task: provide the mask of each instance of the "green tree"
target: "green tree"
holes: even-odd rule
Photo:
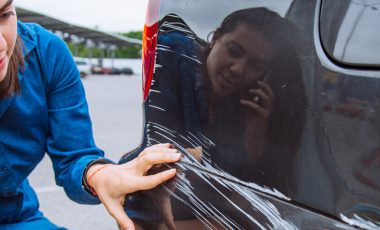
[[[115,55],[116,58],[141,58],[141,45],[133,45],[122,47],[120,47],[116,50]],[[66,42],[71,52],[74,56],[84,57],[88,57],[89,55],[89,48],[88,48],[83,44],[79,44],[75,46],[72,42]],[[134,38],[141,40],[142,40],[142,31],[130,31],[132,32],[120,33],[120,34],[127,37]],[[93,58],[97,58],[101,57],[102,53],[102,51],[98,48],[93,46],[92,51],[92,56]]]
[[[136,58],[141,58],[141,45],[130,45],[132,46],[123,47],[117,50],[116,53],[116,57]],[[131,31],[129,32],[123,33],[119,33],[122,35],[131,38],[142,40],[143,31]]]

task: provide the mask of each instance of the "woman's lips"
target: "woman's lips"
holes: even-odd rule
[[[220,73],[219,78],[221,83],[224,88],[231,89],[238,87],[240,84],[240,82],[236,82],[230,79],[230,77],[227,77],[221,74]]]
[[[5,57],[1,57],[3,58],[0,58],[0,70],[2,70],[4,68],[5,64]]]

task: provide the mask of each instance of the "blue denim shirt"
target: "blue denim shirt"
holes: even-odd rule
[[[82,186],[82,175],[85,168],[90,162],[103,156],[103,152],[96,147],[93,138],[91,123],[84,91],[76,65],[65,43],[52,33],[35,24],[30,24],[18,22],[18,33],[23,42],[26,61],[24,70],[19,72],[19,77],[21,92],[0,101],[0,229],[2,224],[19,222],[38,214],[38,201],[35,193],[28,182],[27,177],[47,153],[52,161],[57,185],[62,186],[69,198],[79,203],[100,203],[99,199],[86,192]]]

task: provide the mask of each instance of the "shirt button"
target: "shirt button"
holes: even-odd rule
[[[4,173],[2,174],[8,175],[9,173],[9,169],[6,167],[5,167],[0,170]]]

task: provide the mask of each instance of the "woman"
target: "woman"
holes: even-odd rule
[[[216,29],[209,47],[210,51],[206,51],[207,75],[216,101],[223,100],[227,97],[232,100],[236,97],[234,110],[223,108],[218,114],[228,114],[232,117],[238,116],[236,111],[241,112],[242,127],[237,131],[235,136],[241,137],[243,148],[241,158],[235,156],[228,161],[228,157],[233,150],[238,149],[237,145],[223,156],[214,157],[214,162],[224,165],[227,170],[244,180],[253,180],[260,184],[275,188],[290,196],[294,190],[292,164],[301,139],[305,119],[306,97],[303,84],[301,67],[299,63],[297,45],[299,39],[297,30],[291,22],[264,8],[251,8],[234,12],[225,18],[220,27]],[[241,166],[251,170],[241,173]],[[231,166],[230,162],[237,162]],[[241,109],[235,107],[239,105]]]
[[[180,154],[168,144],[155,145],[146,149],[134,160],[125,164],[117,165],[103,157],[103,152],[94,145],[90,119],[79,72],[64,42],[54,35],[36,24],[25,24],[17,21],[15,8],[12,0],[0,0],[0,142],[0,229],[60,229],[38,211],[38,202],[36,194],[29,184],[27,177],[41,160],[46,152],[52,160],[57,184],[64,187],[66,194],[73,200],[80,203],[94,204],[102,202],[108,211],[116,220],[122,229],[134,229],[133,223],[127,216],[122,207],[125,195],[140,189],[149,189],[175,176],[175,168],[150,176],[144,176],[147,170],[155,164],[180,160]]]
[[[252,180],[276,188],[285,193],[290,193],[292,176],[290,168],[301,138],[305,117],[306,98],[296,45],[298,40],[296,28],[288,21],[277,14],[264,8],[251,8],[236,11],[227,16],[214,32],[210,42],[206,42],[195,35],[182,19],[175,15],[169,15],[163,20],[165,24],[161,25],[158,40],[157,67],[149,103],[147,109],[147,116],[149,120],[182,134],[190,133],[206,135],[216,146],[210,153],[212,161],[226,171],[244,180]],[[280,163],[275,173],[266,167],[274,167],[273,162],[269,165],[270,158],[277,158]],[[271,175],[272,178],[260,178],[262,168],[278,175]],[[245,165],[259,175],[254,177],[249,173],[242,174],[241,169]],[[290,181],[284,180],[284,176]]]

